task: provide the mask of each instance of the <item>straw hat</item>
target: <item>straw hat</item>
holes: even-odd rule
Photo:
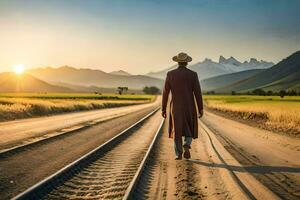
[[[173,57],[173,59],[172,57],[173,61],[178,62],[191,62],[192,60],[192,58],[187,54],[182,52],[178,54],[178,55]]]

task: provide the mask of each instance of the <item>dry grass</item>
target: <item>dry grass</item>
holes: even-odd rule
[[[17,98],[24,98],[45,99],[66,99],[87,100],[134,100],[139,101],[152,100],[156,97],[154,95],[140,94],[122,94],[122,95],[110,93],[98,94],[100,93],[94,94],[96,93],[0,93],[0,98],[2,97]]]
[[[298,135],[300,135],[300,97],[287,97],[283,98],[277,97],[266,97],[244,96],[204,96],[205,101],[205,105],[209,108],[220,112],[232,114],[240,118],[254,121],[258,123],[263,123],[266,128],[282,132],[291,133]]]
[[[98,109],[138,104],[149,102],[149,100],[106,100],[74,99],[51,99],[29,98],[22,98],[16,97],[18,98],[6,97],[0,97],[0,121],[4,121],[30,117],[39,116],[49,115],[61,113],[78,111]]]

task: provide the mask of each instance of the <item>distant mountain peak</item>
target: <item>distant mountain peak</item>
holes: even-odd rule
[[[206,57],[202,63],[212,63],[213,61],[211,59],[207,58]]]
[[[275,64],[272,62],[270,62],[262,60],[259,61],[255,58],[250,58],[250,61],[246,63],[250,63],[248,64],[256,66],[259,65],[263,65],[272,66]]]
[[[231,56],[230,58],[226,59],[225,57],[221,56],[220,55],[219,62],[221,64],[229,64],[237,66],[241,65],[241,61],[240,63],[238,60]]]
[[[227,59],[221,55],[219,58],[219,64],[232,65],[242,67],[246,65],[251,66],[265,66],[270,67],[274,65],[274,64],[275,63],[262,60],[259,61],[255,58],[250,58],[250,60],[248,61],[241,62],[236,59],[233,57],[232,56]]]
[[[228,60],[227,58],[227,63],[230,64],[232,64],[238,66],[242,63],[238,61],[238,60],[231,56]]]
[[[128,76],[132,75],[131,74],[123,70],[119,70],[118,71],[114,71],[110,72],[110,74],[119,75]]]
[[[253,65],[257,65],[261,63],[255,58],[250,58],[250,60],[249,64]]]
[[[223,63],[226,62],[226,58],[221,55],[219,58],[219,63]]]
[[[59,67],[59,69],[73,69],[71,70],[75,69],[76,69],[76,68],[66,65]]]

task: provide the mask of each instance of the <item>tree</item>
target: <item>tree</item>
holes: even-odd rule
[[[120,95],[122,95],[124,91],[127,92],[128,91],[128,87],[118,87],[118,89],[117,90]]]
[[[255,95],[265,96],[266,94],[266,92],[262,89],[258,88],[260,89],[256,89],[251,92]]]
[[[207,91],[208,96],[209,94],[214,95],[215,93],[215,91],[213,90],[211,91]]]
[[[269,90],[268,92],[267,90],[267,96],[272,96],[273,95],[273,91]]]
[[[281,90],[279,93],[279,95],[282,99],[286,94],[286,91],[285,90]]]
[[[160,89],[154,86],[149,87],[147,86],[143,88],[143,92],[146,94],[152,94],[152,95],[156,94],[160,94]]]
[[[287,95],[292,96],[297,96],[297,92],[294,90],[289,90],[287,93]]]
[[[231,92],[232,95],[236,95],[236,92],[234,91]]]

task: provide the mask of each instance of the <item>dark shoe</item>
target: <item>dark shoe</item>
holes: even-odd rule
[[[185,145],[184,148],[184,158],[189,159],[191,158],[191,155],[189,149],[191,148],[189,146]]]
[[[182,160],[182,154],[181,154],[174,159],[176,160]]]

